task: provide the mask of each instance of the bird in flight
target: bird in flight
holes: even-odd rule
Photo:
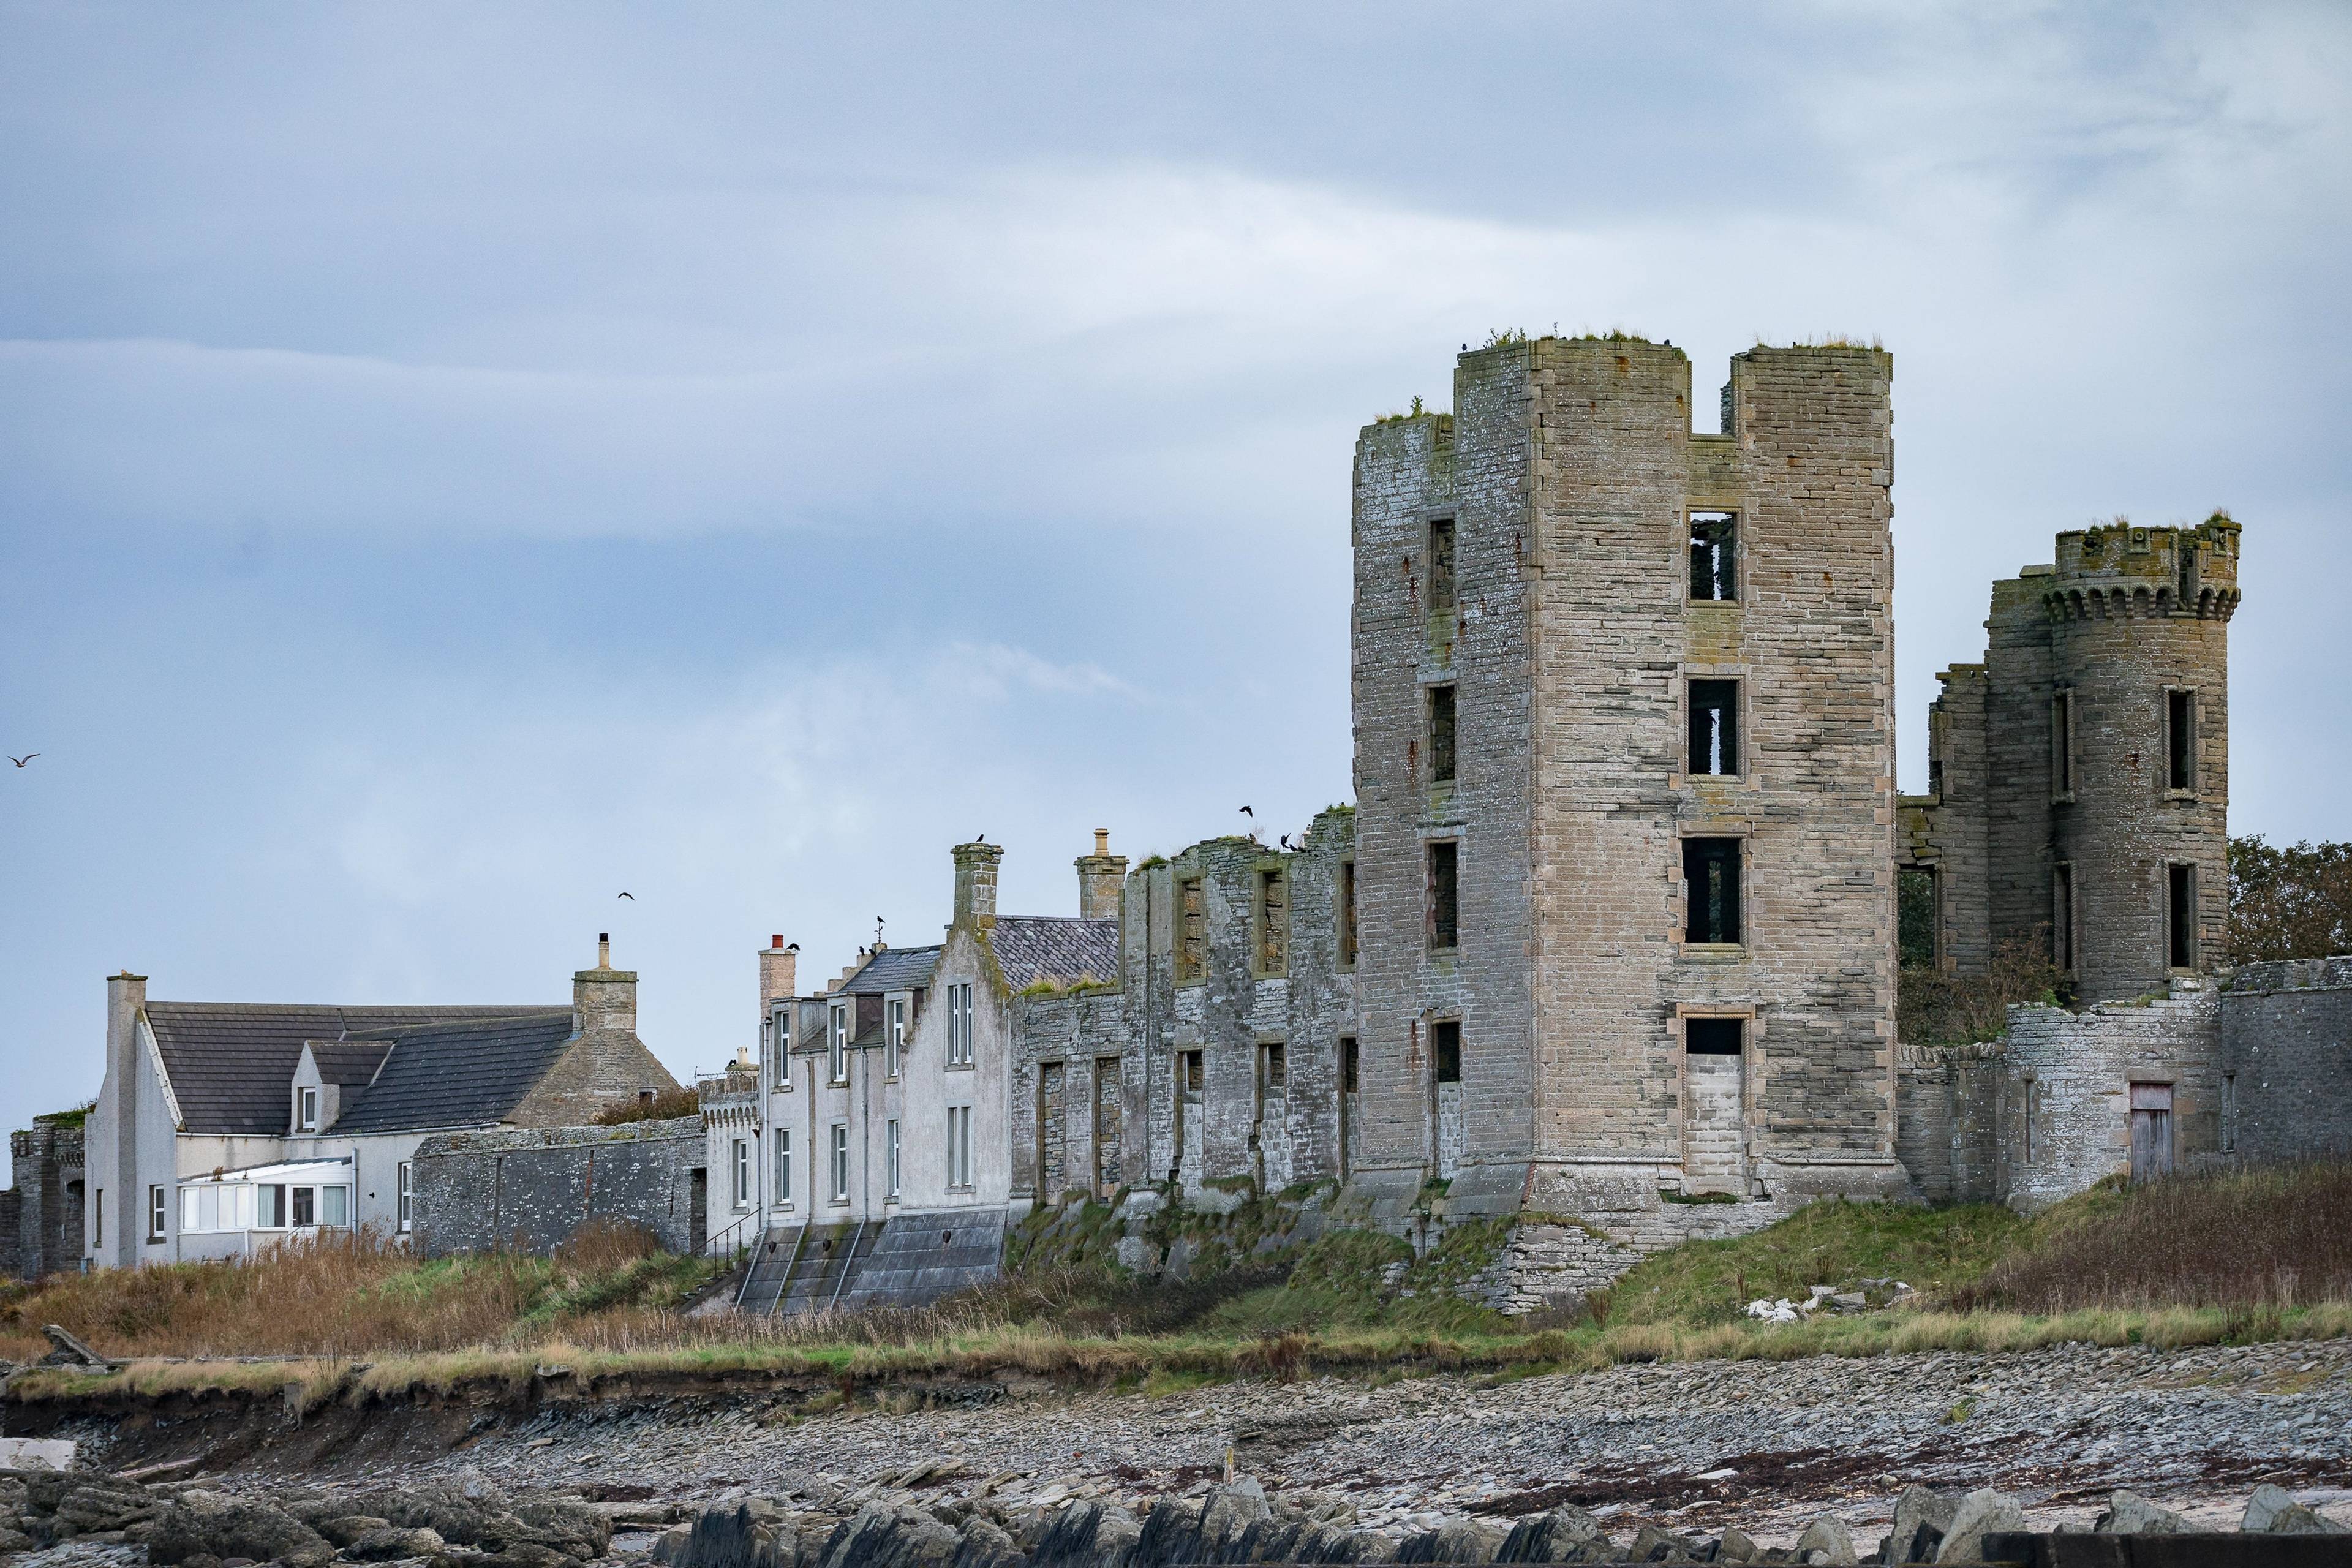
[[[1255,815],[1253,809],[1250,805],[1244,805],[1240,809],[1241,814],[1250,816],[1254,819]]]
[[[33,759],[41,753],[28,753],[21,758],[11,755],[9,759],[14,763],[16,768],[21,769],[25,768]]]
[[[618,898],[634,901],[634,895],[625,890],[618,893]]]

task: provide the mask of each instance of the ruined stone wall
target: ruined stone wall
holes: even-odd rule
[[[1934,1204],[1997,1202],[2002,1191],[2003,1174],[2000,1161],[2001,1113],[2006,1104],[2007,1064],[2002,1042],[1937,1047],[1905,1046],[1898,1048],[1896,1152],[1918,1194]]]
[[[79,1268],[83,1250],[85,1151],[83,1128],[37,1119],[30,1128],[11,1132],[11,1190],[0,1194],[0,1221],[7,1227],[0,1238],[0,1265],[22,1279],[37,1279],[50,1273]]]
[[[593,1218],[643,1226],[670,1252],[692,1252],[703,1239],[691,1234],[691,1172],[704,1163],[704,1130],[699,1116],[607,1127],[509,1129],[436,1135],[419,1144],[415,1160],[415,1246],[427,1257],[513,1246],[543,1252],[559,1246]]]
[[[2221,999],[2225,1110],[2221,1146],[2225,1154],[2250,1161],[2274,1161],[2352,1152],[2352,955],[2318,960],[2251,964],[2236,970]]]
[[[2000,1117],[1998,1157],[2007,1173],[2000,1196],[2013,1207],[2031,1211],[2084,1190],[2105,1177],[2129,1171],[2132,1085],[2166,1085],[2172,1090],[2171,1130],[2173,1168],[2184,1170],[2219,1152],[2221,1066],[2220,994],[2207,983],[2182,979],[2167,997],[2142,1003],[2104,1003],[2079,1013],[2039,1005],[2010,1008],[2004,1089],[2008,1102]]]
[[[1985,665],[1963,663],[1938,672],[1940,692],[1929,713],[1929,793],[1902,798],[1898,863],[1932,870],[1937,880],[1937,963],[1945,971],[1970,976],[1985,973],[1990,960],[1991,918],[1988,804],[1990,785],[1985,713],[1989,694]]]

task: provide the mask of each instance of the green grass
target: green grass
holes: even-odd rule
[[[1933,1208],[1888,1203],[1829,1200],[1814,1204],[1767,1229],[1727,1240],[1691,1242],[1653,1256],[1624,1275],[1608,1293],[1607,1317],[1612,1323],[1673,1323],[1700,1327],[1739,1321],[1746,1302],[1759,1298],[1805,1299],[1811,1284],[1848,1285],[1865,1277],[1899,1279],[1930,1300],[1975,1279],[2013,1247],[2029,1230],[2029,1223],[1998,1205]]]

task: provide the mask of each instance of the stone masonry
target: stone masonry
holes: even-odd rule
[[[604,1221],[643,1227],[672,1252],[693,1253],[703,1239],[691,1232],[697,1175],[704,1165],[704,1132],[699,1118],[547,1129],[511,1128],[436,1135],[419,1144],[415,1159],[417,1200],[415,1246],[428,1257],[513,1246],[541,1252],[557,1247],[590,1221]]]

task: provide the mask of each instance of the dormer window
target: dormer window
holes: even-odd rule
[[[830,1011],[829,1041],[829,1081],[838,1084],[847,1082],[848,1008],[844,1005],[835,1005]]]
[[[317,1131],[319,1125],[319,1090],[311,1086],[297,1089],[297,1099],[295,1130],[299,1131]]]

